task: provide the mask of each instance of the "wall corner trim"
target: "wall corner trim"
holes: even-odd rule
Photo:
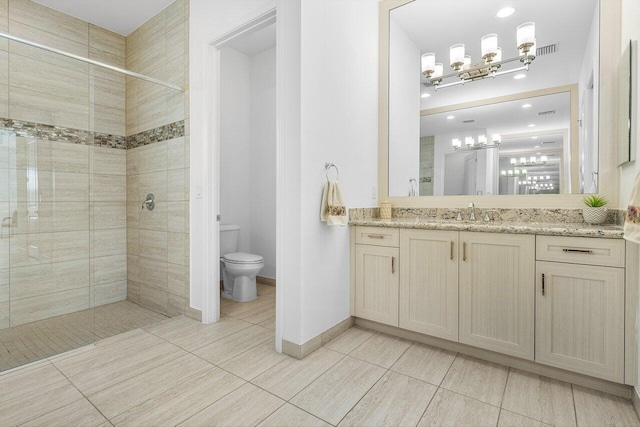
[[[350,316],[346,319],[338,323],[332,327],[314,337],[303,344],[296,344],[286,340],[282,339],[282,352],[290,356],[298,359],[302,359],[309,355],[322,346],[355,325],[355,318]]]

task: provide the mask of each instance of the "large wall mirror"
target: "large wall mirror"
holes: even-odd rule
[[[502,0],[415,0],[399,2],[388,11],[388,148],[386,159],[389,197],[468,195],[526,195],[594,193],[599,191],[599,147],[600,5],[598,0],[546,0],[506,2]]]

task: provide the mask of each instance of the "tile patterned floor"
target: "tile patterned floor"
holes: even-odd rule
[[[0,331],[0,372],[91,344],[96,341],[110,337],[166,319],[166,317],[127,301],[123,301],[31,323]]]
[[[223,302],[223,318],[215,324],[205,325],[184,317],[168,319],[147,327],[115,336],[78,350],[5,373],[0,375],[0,425],[95,426],[330,426],[421,426],[434,425],[451,426],[640,425],[630,402],[624,399],[423,345],[354,327],[301,361],[274,352],[271,310],[275,296],[262,294],[259,302],[244,306],[229,301]]]

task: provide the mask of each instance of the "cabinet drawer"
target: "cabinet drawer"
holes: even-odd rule
[[[625,249],[624,240],[620,239],[608,239],[594,238],[572,237],[538,236],[537,239],[536,259],[543,261],[560,262],[600,266],[620,267],[624,267],[625,263]]]
[[[356,244],[363,244],[393,247],[399,247],[399,230],[398,228],[366,227],[358,226],[356,229]]]

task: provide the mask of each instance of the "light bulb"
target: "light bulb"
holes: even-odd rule
[[[525,48],[529,49],[535,42],[535,22],[527,22],[522,24],[517,27],[517,48],[523,50]]]
[[[506,176],[507,172],[506,174],[506,170],[502,170],[501,173],[502,176]]]
[[[493,62],[501,62],[502,60],[502,51],[501,47],[498,47],[497,50],[496,55]]]
[[[481,50],[482,58],[486,60],[487,62],[491,62],[497,53],[498,45],[498,41],[497,34],[493,33],[485,35],[481,39]]]
[[[509,170],[508,173],[509,175],[513,175],[514,171],[513,173],[513,170]]]
[[[548,180],[550,180],[550,176],[547,175],[546,178]]]
[[[501,141],[501,135],[497,133],[496,133],[492,135],[492,141],[497,144],[499,144]]]
[[[464,64],[465,50],[465,44],[455,44],[450,47],[450,64],[454,69],[458,68]]]
[[[536,158],[537,157],[533,156],[530,158],[530,162],[532,163],[536,163]]]
[[[517,163],[517,162],[516,158],[511,158],[510,160],[510,164],[512,165],[516,165]]]
[[[435,54],[433,53],[427,53],[423,55],[422,55],[421,59],[422,71],[425,74],[432,74],[435,70]]]
[[[521,157],[520,159],[520,163],[522,164],[526,164],[527,161],[525,157]]]
[[[443,73],[443,64],[441,63],[436,63],[435,66],[435,70],[432,76],[432,78],[437,78],[442,77]]]
[[[487,145],[487,139],[485,135],[479,135],[478,138],[478,143],[482,145]]]
[[[469,67],[471,64],[471,56],[469,55],[465,55],[464,58],[464,64],[462,64],[466,67]]]
[[[527,174],[527,170],[526,169],[522,169],[522,174]]]
[[[469,147],[473,147],[475,144],[474,138],[469,136],[467,137],[465,137],[465,145]]]
[[[542,155],[540,159],[542,163],[547,162],[547,156],[543,155],[543,157]]]

